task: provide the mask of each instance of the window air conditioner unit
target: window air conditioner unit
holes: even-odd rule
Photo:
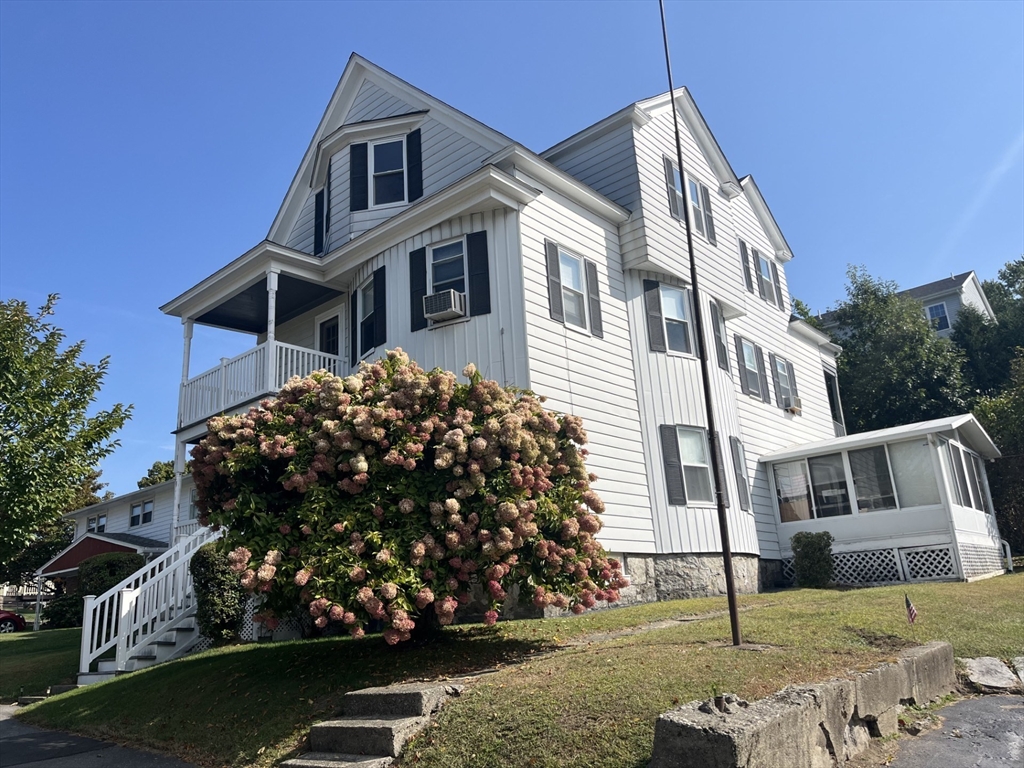
[[[790,396],[783,398],[783,409],[794,414],[799,414],[802,409],[800,397]]]
[[[424,318],[437,322],[466,316],[465,294],[450,289],[423,297]]]

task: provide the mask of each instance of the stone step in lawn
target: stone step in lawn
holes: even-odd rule
[[[397,757],[404,745],[430,721],[428,717],[397,717],[379,718],[365,717],[351,718],[346,718],[319,723],[313,726],[310,733],[310,747],[317,752],[333,752],[345,754],[355,754],[376,755]]]
[[[311,752],[299,757],[290,759],[281,763],[279,768],[388,768],[395,762],[393,757],[378,757],[362,755],[353,755],[319,752]]]
[[[345,695],[342,706],[344,714],[351,717],[421,717],[429,715],[438,709],[448,697],[458,695],[463,686],[455,685],[442,685],[423,683],[413,683],[384,687],[370,688],[350,692]]]

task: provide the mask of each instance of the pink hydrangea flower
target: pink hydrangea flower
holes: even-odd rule
[[[484,624],[487,626],[492,626],[496,623],[498,619],[498,615],[497,611],[493,610],[488,610],[484,615]]]

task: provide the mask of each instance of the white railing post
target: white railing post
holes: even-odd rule
[[[222,357],[220,360],[220,381],[219,400],[215,412],[220,413],[225,409],[227,401],[227,364],[230,358]]]
[[[127,588],[119,591],[119,601],[116,656],[115,668],[119,671],[125,671],[127,663],[133,630],[132,614],[134,610],[139,590]]]
[[[84,604],[83,621],[80,651],[80,667],[79,672],[82,674],[88,673],[91,660],[91,640],[95,632],[93,609],[96,598],[93,594],[84,596]]]

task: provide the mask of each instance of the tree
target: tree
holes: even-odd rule
[[[141,489],[162,483],[174,479],[174,468],[173,461],[169,460],[165,461],[155,461],[148,471],[146,476],[142,478],[137,482],[137,486]]]
[[[1024,347],[1018,347],[1011,368],[1010,385],[998,396],[982,398],[975,408],[974,413],[1002,452],[1002,457],[989,464],[987,474],[1001,534],[1007,539],[1015,553],[1024,553]]]
[[[1011,384],[1011,364],[1017,347],[1024,346],[1024,257],[1007,263],[999,272],[997,281],[984,281],[983,287],[996,319],[995,323],[971,305],[965,305],[959,310],[950,339],[964,352],[966,360],[965,374],[975,396],[994,397]]]
[[[793,297],[792,304],[792,314],[819,330],[822,330],[822,325],[820,320],[811,310],[805,302],[798,298]]]
[[[851,433],[874,430],[966,412],[968,391],[962,375],[963,355],[951,342],[937,336],[915,300],[898,294],[896,283],[874,279],[862,268],[851,266],[848,270],[847,298],[834,310],[838,329],[833,335],[843,350],[837,361],[847,427]]]
[[[586,434],[578,417],[545,411],[537,396],[484,380],[471,364],[462,372],[470,383],[461,385],[452,372],[422,370],[399,349],[344,380],[323,371],[289,381],[276,397],[242,415],[210,419],[210,432],[192,452],[201,523],[226,527],[221,546],[245,589],[264,598],[260,619],[270,625],[301,607],[321,630],[331,622],[359,638],[367,624],[384,625],[384,640],[393,645],[427,628],[452,622],[457,606],[473,601],[472,588],[477,584],[488,607],[484,623],[494,624],[498,608],[514,585],[538,607],[555,606],[579,613],[601,601],[615,602],[626,582],[618,562],[608,556],[596,538],[604,505],[589,485],[595,478],[584,468]]]
[[[119,445],[111,436],[130,418],[131,406],[116,405],[89,415],[108,368],[109,358],[105,357],[96,364],[79,361],[85,342],[64,346],[65,334],[45,319],[54,313],[57,296],[51,294],[36,315],[30,312],[26,303],[14,299],[0,303],[0,446],[0,562],[8,563],[32,543],[33,537],[45,526],[55,523],[78,495],[99,461]]]

